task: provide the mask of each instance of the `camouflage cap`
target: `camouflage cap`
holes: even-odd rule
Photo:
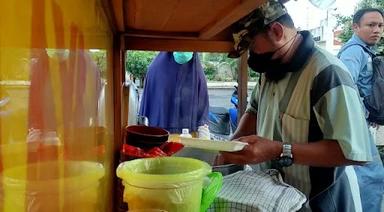
[[[258,8],[253,11],[247,16],[238,21],[235,27],[233,35],[234,45],[234,50],[227,56],[234,58],[238,57],[247,50],[251,42],[252,38],[256,33],[261,31],[264,29],[271,23],[287,13],[285,6],[278,0],[268,0]]]

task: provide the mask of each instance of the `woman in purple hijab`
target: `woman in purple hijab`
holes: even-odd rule
[[[196,132],[199,126],[208,125],[208,115],[209,103],[206,79],[197,53],[179,52],[160,52],[151,63],[148,69],[145,81],[143,93],[140,106],[140,115],[148,117],[149,121],[149,126],[154,126],[163,128],[167,130],[171,133],[181,133],[183,128],[187,128],[192,132]]]

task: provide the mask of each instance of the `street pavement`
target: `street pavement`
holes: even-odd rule
[[[208,86],[209,102],[210,106],[219,107],[230,108],[235,106],[230,102],[230,101],[232,94],[235,90],[234,86],[237,85],[237,82],[208,82],[207,85]],[[248,98],[249,98],[256,83],[254,82],[249,82],[248,85],[248,89],[247,94],[248,92]]]

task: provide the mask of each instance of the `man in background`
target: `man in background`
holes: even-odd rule
[[[356,12],[353,17],[353,28],[354,34],[340,50],[338,56],[347,67],[352,76],[354,82],[357,86],[360,96],[363,99],[372,94],[373,74],[372,55],[375,55],[375,46],[380,40],[383,34],[384,26],[384,13],[380,9],[372,8],[367,8],[365,9],[361,9]],[[384,152],[384,139],[380,140],[376,138],[376,133],[379,126],[378,124],[368,121],[369,129],[375,140],[376,144],[381,151]],[[366,114],[368,119],[369,113],[363,104]]]

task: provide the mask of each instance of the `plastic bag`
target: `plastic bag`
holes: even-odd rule
[[[129,210],[144,209],[159,209],[169,211],[205,211],[213,201],[217,194],[220,190],[222,185],[222,177],[221,173],[212,173],[210,165],[202,161],[190,158],[176,157],[162,157],[158,158],[145,158],[124,162],[119,165],[116,172],[118,177],[122,179],[124,186],[124,201],[128,203]]]
[[[159,147],[154,147],[148,150],[147,150],[127,144],[123,144],[122,149],[122,154],[129,157],[136,158],[150,158],[155,157],[170,156],[182,149],[184,147],[181,143],[171,142],[167,142],[165,143]]]

